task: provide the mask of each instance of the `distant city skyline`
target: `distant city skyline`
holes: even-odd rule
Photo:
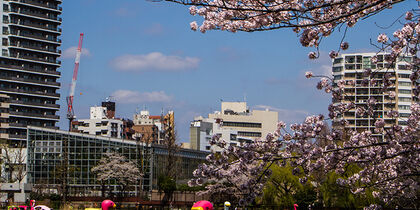
[[[311,62],[306,55],[314,49],[301,47],[295,34],[289,30],[280,30],[258,33],[231,33],[214,31],[204,34],[190,30],[189,23],[194,20],[201,22],[200,17],[190,16],[186,7],[165,2],[133,1],[74,0],[63,2],[62,64],[61,71],[60,121],[58,124],[62,130],[67,128],[65,97],[68,95],[74,62],[74,56],[79,33],[84,32],[85,38],[74,104],[76,117],[88,119],[90,106],[98,105],[109,96],[116,102],[116,117],[131,118],[137,108],[141,109],[145,105],[152,115],[161,114],[161,109],[174,110],[176,123],[180,142],[187,142],[189,138],[189,123],[195,116],[204,115],[220,109],[220,99],[227,101],[242,101],[245,93],[249,107],[262,109],[269,108],[279,112],[279,119],[290,123],[303,120],[305,116],[311,114],[326,113],[327,106],[331,101],[330,96],[315,89],[316,79],[308,80],[304,79],[304,73],[310,70],[316,74],[331,73],[331,61],[328,57],[329,50],[338,48],[338,44],[342,37],[341,33],[335,33],[321,44],[321,58]],[[384,30],[378,27],[393,21],[408,9],[412,8],[416,1],[408,1],[395,5],[392,10],[386,10],[349,29],[345,40],[350,43],[350,49],[346,52],[376,52],[370,44],[369,38],[375,39],[379,33],[393,31],[398,25]]]

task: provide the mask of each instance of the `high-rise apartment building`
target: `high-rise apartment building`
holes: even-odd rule
[[[413,56],[400,56],[395,64],[386,63],[386,53],[381,54],[371,53],[356,53],[354,54],[342,54],[333,60],[333,66],[332,68],[335,87],[340,80],[350,81],[354,81],[354,85],[345,85],[345,95],[343,101],[332,101],[335,103],[344,102],[348,103],[353,102],[356,108],[346,111],[337,121],[333,122],[333,126],[338,126],[338,120],[343,118],[347,120],[349,124],[345,125],[346,129],[362,131],[368,129],[374,131],[375,125],[375,121],[380,118],[384,119],[386,129],[395,124],[404,126],[410,114],[410,105],[419,101],[413,96],[413,90],[418,82],[412,82],[409,77],[412,71],[407,68],[413,61]],[[369,98],[375,99],[374,112],[374,116],[365,115],[359,116],[356,112],[357,107],[366,107]],[[392,84],[391,89],[384,91],[382,89],[383,85],[382,80],[387,73]],[[387,113],[392,110],[400,112],[398,118],[387,117]],[[371,69],[373,73],[372,76],[367,76],[364,73],[367,69]],[[371,63],[372,56],[377,56],[377,63]],[[395,97],[390,97],[390,92],[395,92]],[[373,82],[369,79],[377,78],[377,82]]]
[[[60,26],[62,19],[59,17],[63,8],[59,7],[63,0],[0,0],[0,16],[2,25],[1,30],[2,40],[1,45],[2,51],[0,57],[0,93],[8,96],[7,105],[9,111],[2,113],[2,119],[0,131],[5,138],[10,143],[18,143],[26,139],[26,126],[29,125],[43,127],[54,128],[59,117],[56,113],[59,109],[59,105],[56,103],[60,96],[57,92],[61,84],[56,81],[61,75],[57,70],[61,63],[56,59],[60,56],[61,52],[58,48],[62,42],[58,38],[62,32]]]

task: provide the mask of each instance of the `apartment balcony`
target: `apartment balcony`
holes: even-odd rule
[[[9,111],[10,115],[11,116],[15,117],[17,116],[21,117],[36,118],[41,118],[57,120],[59,119],[59,116],[55,115],[47,115],[35,113],[21,112]]]
[[[53,49],[48,49],[44,47],[35,46],[19,44],[15,43],[10,43],[10,48],[20,49],[37,52],[40,53],[46,53],[58,56],[62,55],[61,54],[61,50]]]
[[[39,80],[29,79],[16,77],[0,76],[0,80],[5,80],[11,82],[16,82],[20,83],[36,85],[47,86],[52,86],[57,88],[60,87],[60,83],[56,82],[52,82]]]
[[[5,108],[6,109],[10,108],[10,103],[1,102],[0,104],[0,108]]]
[[[61,23],[62,19],[61,17],[46,15],[48,14],[42,14],[36,13],[26,10],[21,10],[20,8],[18,9],[11,9],[13,10],[9,11],[9,14],[19,15],[25,17],[29,17],[38,19],[48,21],[52,21],[57,23]]]
[[[45,57],[28,56],[24,55],[12,54],[7,53],[3,53],[3,57],[4,56],[14,59],[22,60],[32,62],[36,62],[42,64],[48,64],[57,66],[57,67],[61,65],[61,61],[53,59],[49,59]]]
[[[59,109],[60,107],[60,105],[58,104],[48,104],[32,102],[17,100],[12,100],[11,99],[10,104],[17,105],[23,105],[32,106],[36,106],[44,108],[46,107],[55,109]]]
[[[19,4],[21,5],[30,6],[42,9],[44,9],[61,13],[62,9],[62,7],[54,5],[49,5],[47,1],[47,3],[42,3],[32,0],[5,0],[7,1],[11,1],[9,2]],[[60,0],[59,2],[61,2]]]
[[[20,140],[26,140],[27,136],[25,135],[19,135],[13,134],[9,134],[9,139]]]
[[[19,32],[15,31],[11,31],[10,33],[6,32],[3,32],[4,35],[9,35],[13,37],[21,38],[26,39],[33,41],[37,41],[46,42],[53,44],[61,45],[62,42],[61,39],[55,38],[49,38],[45,36],[36,35]]]
[[[26,129],[27,124],[26,126],[26,124],[18,123],[9,123],[10,127],[21,129]],[[55,129],[59,129],[59,127],[55,126],[48,126],[34,125],[30,125],[33,126],[46,128]]]
[[[0,133],[0,138],[4,139],[8,139],[9,138],[9,134],[5,133]]]
[[[9,118],[10,114],[9,116],[9,113],[0,113],[0,118]]]
[[[60,95],[61,94],[55,93],[48,93],[41,91],[31,91],[19,89],[14,88],[10,88],[0,87],[0,91],[11,92],[9,93],[18,94],[31,95],[45,97],[49,97],[57,99],[59,99]]]
[[[35,24],[27,22],[21,21],[22,20],[16,21],[18,20],[13,20],[9,23],[12,25],[12,24],[16,26],[28,28],[35,30],[40,30],[48,32],[53,33],[61,34],[62,30],[62,29],[58,27],[54,28],[55,27],[49,27],[45,25]]]
[[[3,128],[9,128],[9,126],[10,128],[9,123],[0,123],[0,127]]]
[[[15,128],[24,128],[27,126],[25,124],[19,123],[9,123],[9,126]]]
[[[23,72],[32,73],[36,72],[41,74],[42,75],[49,74],[47,75],[55,76],[59,77],[61,74],[61,72],[55,71],[42,70],[42,69],[27,68],[25,67],[12,65],[0,64],[0,68],[4,68],[12,70],[22,70]]]

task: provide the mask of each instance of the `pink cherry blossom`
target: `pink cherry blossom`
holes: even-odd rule
[[[385,43],[389,40],[386,34],[380,34],[377,39],[378,42],[381,43]]]
[[[218,155],[209,154],[208,163],[200,165],[194,173],[195,179],[188,184],[197,185],[207,183],[205,193],[230,195],[232,199],[237,199],[239,206],[251,203],[262,193],[264,185],[270,176],[270,171],[266,169],[272,164],[281,162],[296,166],[294,172],[306,174],[300,180],[305,183],[311,175],[318,172],[328,172],[345,173],[349,163],[357,164],[361,170],[343,178],[337,179],[337,183],[349,188],[354,193],[368,193],[373,189],[372,195],[387,204],[405,204],[409,208],[414,208],[419,189],[418,179],[420,160],[419,132],[420,122],[420,106],[418,102],[420,94],[420,86],[417,81],[420,77],[420,59],[411,55],[419,54],[420,26],[418,8],[414,8],[395,22],[402,25],[393,33],[382,33],[377,38],[379,55],[371,56],[371,64],[382,64],[384,68],[370,69],[363,72],[363,80],[358,85],[375,87],[375,91],[386,93],[393,99],[400,96],[395,91],[396,82],[398,78],[392,66],[399,66],[399,57],[408,55],[414,60],[408,65],[404,65],[414,85],[412,90],[414,103],[410,107],[411,114],[407,117],[404,125],[392,123],[389,118],[401,120],[399,112],[393,107],[386,107],[386,116],[378,115],[375,106],[382,103],[381,99],[370,96],[365,104],[346,101],[345,85],[356,86],[355,81],[335,80],[324,77],[318,82],[316,87],[332,96],[333,102],[328,107],[328,118],[334,126],[330,129],[324,116],[308,116],[304,122],[291,124],[288,132],[284,123],[279,123],[276,130],[265,137],[241,146],[230,146]],[[361,1],[333,0],[200,0],[167,0],[173,2],[190,5],[190,14],[202,16],[203,20],[200,26],[194,21],[190,25],[192,30],[199,30],[204,33],[209,30],[240,31],[248,32],[290,28],[296,33],[302,46],[315,48],[307,55],[311,59],[318,59],[321,40],[343,26],[352,26],[372,15],[388,9],[400,1],[369,0]],[[353,131],[344,130],[351,122],[342,116],[350,110],[360,117],[370,117],[374,123],[375,128]],[[337,58],[339,50],[347,50],[350,44],[344,41],[337,51],[330,51],[330,58]],[[213,145],[225,148],[227,142],[216,136],[209,142]],[[378,209],[378,205],[371,205],[365,209]],[[313,72],[308,72],[304,74],[308,78],[313,77]],[[326,140],[321,145],[313,141]]]
[[[197,21],[194,21],[190,23],[190,26],[192,30],[196,31],[198,27],[197,23],[195,22]]]

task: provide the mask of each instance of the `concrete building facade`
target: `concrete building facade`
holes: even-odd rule
[[[81,119],[72,123],[72,130],[87,134],[95,135],[99,135],[107,137],[122,138],[123,136],[123,121],[118,119],[107,119],[108,113],[106,107],[100,107],[96,106],[90,108],[90,119]]]
[[[135,132],[134,137],[140,139],[140,141],[150,143],[150,142],[158,144],[163,144],[165,140],[165,135],[175,137],[174,122],[174,111],[170,110],[164,116],[163,112],[161,115],[150,115],[149,111],[143,110],[138,113],[133,115],[133,122],[134,124],[132,128]]]
[[[264,138],[267,134],[275,131],[278,121],[278,113],[274,111],[264,110],[254,110],[250,111],[245,102],[221,102],[221,110],[208,115],[208,118],[198,117],[191,123],[190,130],[190,138],[191,148],[194,149],[206,151],[215,150],[213,151],[220,150],[220,148],[211,148],[209,142],[213,135],[218,135],[220,139],[224,140],[230,145],[238,145],[243,142],[250,142],[259,138]]]
[[[332,70],[334,79],[334,85],[336,86],[339,80],[351,81],[355,81],[355,85],[345,85],[345,96],[343,101],[332,101],[335,103],[343,102],[347,103],[354,102],[356,108],[349,110],[332,123],[334,127],[339,127],[338,121],[345,118],[348,122],[344,129],[356,130],[360,131],[365,130],[369,130],[374,131],[376,119],[383,118],[386,124],[385,127],[388,128],[395,124],[404,126],[411,112],[410,107],[412,103],[418,103],[418,99],[414,97],[413,90],[419,82],[412,82],[409,77],[412,71],[407,69],[407,65],[413,64],[413,56],[399,56],[395,65],[386,62],[386,58],[387,54],[365,53],[357,53],[353,54],[342,54],[333,60]],[[374,117],[366,115],[362,116],[357,116],[356,111],[357,107],[366,107],[368,98],[374,98],[376,101],[374,113]],[[383,78],[386,74],[390,75],[391,89],[384,92],[382,90],[383,85],[380,81],[375,83],[363,84],[366,79]],[[398,118],[387,117],[387,113],[392,110],[400,112]],[[372,77],[367,77],[364,73],[366,69],[370,69],[375,72]],[[371,58],[376,55],[377,57],[377,63],[372,63]],[[395,92],[396,97],[390,97],[389,92]]]
[[[1,131],[3,135],[8,134],[6,141],[11,144],[26,143],[26,126],[29,125],[52,128],[57,128],[55,123],[59,120],[59,116],[55,114],[59,109],[59,105],[56,103],[60,96],[57,91],[60,87],[60,83],[56,81],[60,76],[60,72],[56,71],[62,63],[56,59],[61,55],[61,51],[58,49],[62,41],[58,38],[61,34],[61,30],[60,26],[62,21],[60,17],[62,10],[60,6],[62,0],[44,0],[40,1],[32,0],[0,0],[1,35],[2,39],[1,45],[0,64],[0,94],[6,94],[9,98],[9,108],[8,113],[2,113],[2,121],[7,120],[1,123]]]

